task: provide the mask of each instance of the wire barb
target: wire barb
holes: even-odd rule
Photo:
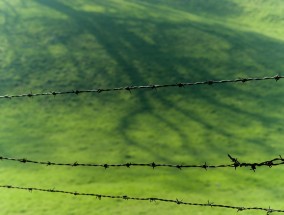
[[[239,161],[235,158],[234,158],[231,156],[230,155],[229,153],[228,156],[234,164],[233,164],[236,171],[236,168],[240,166],[240,165]]]

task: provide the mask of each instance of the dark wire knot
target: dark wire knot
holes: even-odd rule
[[[73,163],[72,166],[74,167],[79,165],[77,161]]]
[[[177,199],[176,200],[176,204],[178,204],[178,205],[183,203],[183,202]]]
[[[239,161],[238,162],[237,158],[233,158],[229,153],[228,156],[233,163],[233,165],[235,169],[241,165]]]
[[[251,165],[251,170],[255,172],[256,168],[256,164],[251,164],[250,167]]]
[[[213,85],[214,82],[211,80],[209,80],[205,82],[209,85]]]
[[[77,95],[82,92],[78,90],[74,90],[73,93]]]
[[[277,73],[276,77],[275,75],[274,78],[276,81],[280,80],[281,76],[280,77]]]
[[[202,169],[203,168],[207,171],[208,166],[206,162],[204,163],[206,164],[202,165]]]
[[[25,163],[27,162],[27,159],[24,158],[20,160],[20,162]]]
[[[238,207],[237,209],[237,213],[238,212],[246,210],[244,207]]]

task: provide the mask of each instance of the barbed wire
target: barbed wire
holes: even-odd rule
[[[234,209],[238,211],[255,210],[265,211],[268,215],[274,212],[279,212],[284,213],[284,210],[275,209],[259,207],[246,207],[234,206],[219,204],[213,204],[215,203],[209,201],[206,203],[199,203],[187,202],[177,199],[168,199],[152,197],[132,197],[125,195],[107,195],[91,193],[77,192],[68,191],[52,189],[48,189],[29,187],[24,187],[8,185],[0,185],[0,188],[14,189],[21,190],[25,190],[30,192],[35,191],[53,193],[57,193],[68,194],[76,196],[88,196],[95,197],[100,200],[104,198],[116,199],[131,200],[140,201],[159,202],[174,203],[178,205],[187,205],[194,206],[222,208]]]
[[[228,154],[228,156],[233,163],[229,164],[213,165],[208,165],[205,161],[205,164],[198,165],[188,164],[162,164],[153,162],[151,163],[134,163],[112,164],[108,164],[80,163],[76,162],[72,163],[59,163],[47,161],[41,161],[31,160],[24,158],[12,158],[0,156],[0,160],[4,160],[18,162],[24,164],[28,163],[41,165],[52,166],[56,166],[85,167],[102,167],[106,169],[110,168],[111,167],[128,167],[126,168],[135,167],[149,167],[154,169],[158,167],[161,167],[176,168],[181,170],[185,168],[201,168],[206,170],[212,168],[234,168],[236,169],[240,167],[248,167],[255,172],[257,167],[265,166],[270,167],[270,168],[274,166],[283,165],[284,163],[284,159],[281,155],[277,158],[261,162],[255,163],[239,162],[237,158],[235,158]]]
[[[275,80],[277,81],[283,78],[284,78],[284,76],[276,75],[275,76],[265,77],[259,77],[261,78],[255,77],[241,78],[225,80],[211,80],[196,82],[183,82],[171,84],[162,84],[146,85],[134,86],[130,86],[111,88],[101,88],[95,89],[79,90],[59,91],[55,91],[39,93],[28,93],[13,95],[0,95],[0,99],[8,99],[24,97],[28,97],[49,96],[63,95],[70,94],[74,94],[76,95],[84,93],[101,93],[106,92],[123,91],[127,91],[131,92],[132,90],[145,89],[155,89],[171,87],[185,87],[197,85],[210,85],[217,84],[232,83],[241,82],[243,83],[253,81]]]

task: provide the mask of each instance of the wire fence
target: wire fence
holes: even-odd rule
[[[151,163],[132,163],[112,164],[108,164],[80,163],[76,162],[72,163],[59,163],[47,161],[41,161],[31,160],[24,158],[12,158],[0,156],[0,160],[4,160],[18,162],[24,164],[28,163],[40,165],[53,166],[58,166],[81,167],[102,167],[106,169],[110,168],[111,167],[128,167],[126,168],[135,167],[149,167],[154,169],[158,167],[176,168],[181,170],[185,168],[199,168],[207,170],[207,169],[220,168],[234,168],[236,169],[242,167],[248,167],[255,172],[256,168],[259,167],[265,166],[270,167],[282,165],[284,164],[284,160],[281,155],[279,157],[269,160],[256,163],[256,162],[251,163],[245,162],[239,162],[237,158],[235,158],[228,154],[229,159],[233,162],[231,164],[211,165],[207,165],[207,163],[199,165],[189,164],[162,164],[153,162]]]
[[[101,88],[95,89],[79,90],[59,91],[55,91],[39,93],[28,93],[13,95],[0,95],[0,99],[8,99],[17,98],[28,97],[49,96],[64,95],[71,94],[76,95],[84,93],[98,93],[109,92],[128,91],[130,92],[134,90],[149,89],[156,89],[172,87],[186,87],[198,85],[211,85],[216,84],[235,83],[239,82],[243,83],[247,82],[256,81],[273,80],[277,81],[283,78],[284,78],[284,76],[276,75],[275,76],[265,77],[256,77],[240,78],[236,79],[220,80],[211,80],[196,82],[183,82],[171,84],[161,84],[134,86],[130,86],[111,88]]]
[[[99,167],[107,169],[114,167],[124,167],[128,168],[135,167],[149,167],[155,169],[160,167],[175,168],[180,170],[188,168],[198,168],[206,170],[220,168],[236,168],[246,167],[255,172],[257,168],[265,166],[270,168],[274,166],[284,165],[284,159],[280,156],[270,160],[259,162],[241,162],[236,158],[228,154],[231,163],[216,165],[208,165],[207,162],[198,165],[192,164],[163,164],[154,162],[150,163],[130,163],[132,162],[117,164],[110,164],[80,163],[76,162],[70,163],[61,163],[46,161],[31,160],[24,158],[10,158],[1,156],[0,160],[12,161],[24,164],[30,163],[33,164],[51,166],[87,167]],[[155,90],[163,88],[169,88],[180,87],[178,88],[200,85],[210,85],[232,83],[244,83],[254,81],[258,81],[273,80],[277,81],[284,78],[284,76],[276,75],[275,76],[261,77],[253,77],[233,79],[223,80],[211,80],[196,82],[185,82],[170,84],[158,84],[150,85],[130,86],[111,88],[104,88],[81,90],[57,91],[38,93],[29,93],[10,95],[0,95],[0,99],[24,98],[23,97],[29,98],[41,96],[74,95],[78,95],[84,93],[97,93],[110,92],[127,91],[131,93],[130,91],[148,89]],[[25,190],[30,192],[35,191],[51,193],[59,193],[77,196],[88,196],[95,197],[100,200],[104,198],[141,201],[158,202],[173,203],[179,205],[184,205],[217,208],[222,208],[233,209],[238,211],[246,211],[250,210],[255,211],[265,211],[267,215],[276,212],[284,213],[284,210],[274,209],[262,207],[250,207],[234,206],[212,203],[214,202],[200,203],[188,202],[177,199],[168,199],[153,197],[132,197],[125,195],[107,195],[90,193],[66,191],[62,190],[15,186],[9,185],[0,185],[0,188],[21,190]]]
[[[131,197],[127,195],[107,195],[91,193],[77,192],[68,191],[52,189],[48,189],[29,187],[24,187],[8,185],[0,185],[0,188],[14,189],[21,190],[25,190],[30,192],[35,191],[53,193],[59,193],[72,195],[77,196],[88,196],[95,197],[100,200],[104,198],[117,199],[128,200],[141,201],[158,202],[173,203],[179,205],[199,206],[201,207],[222,208],[233,209],[238,211],[246,211],[250,210],[257,211],[264,211],[267,213],[265,214],[270,214],[274,212],[284,213],[284,210],[268,208],[260,207],[251,207],[233,206],[220,204],[216,204],[212,202],[208,201],[207,203],[200,203],[188,202],[177,199],[168,199],[153,197]]]

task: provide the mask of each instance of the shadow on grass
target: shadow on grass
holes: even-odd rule
[[[78,11],[56,0],[45,1],[37,0],[38,3],[67,15],[77,29],[80,34],[87,33],[93,35],[111,58],[117,63],[117,72],[106,78],[111,86],[134,84],[169,83],[173,83],[187,80],[191,81],[218,78],[218,71],[222,71],[220,77],[233,77],[242,70],[246,70],[244,74],[256,76],[268,75],[267,71],[277,71],[282,67],[281,59],[284,48],[284,43],[254,33],[244,32],[226,28],[219,25],[212,25],[190,21],[183,23],[174,23],[159,21],[155,21],[146,18],[140,19],[132,17],[117,17],[113,14]],[[186,106],[182,107],[173,103],[170,99],[178,90],[171,90],[162,95],[157,96],[154,104],[150,102],[151,94],[144,92],[137,92],[138,101],[123,117],[119,123],[118,128],[126,143],[152,156],[156,157],[161,161],[168,162],[170,159],[168,155],[158,154],[152,150],[151,145],[141,144],[134,140],[129,135],[130,126],[134,123],[133,119],[148,112],[156,119],[178,134],[183,144],[182,148],[192,154],[193,149],[188,143],[188,129],[173,123],[163,115],[167,109],[173,108],[182,116],[203,126],[204,128],[227,138],[235,138],[234,133],[229,131],[224,127],[218,127],[211,121],[198,111],[190,111]],[[247,122],[254,120],[264,122],[269,126],[277,119],[268,114],[261,114],[252,110],[235,106],[229,102],[213,97],[211,90],[196,88],[192,89],[191,100],[204,101],[209,107],[218,107],[220,112],[225,111],[229,112],[234,116],[240,114],[245,117]],[[229,83],[218,88],[218,93],[227,98],[231,96],[231,92],[245,99],[247,102],[262,98],[262,89],[250,91]],[[173,48],[182,39],[190,37],[191,33],[204,38],[204,44],[199,51],[202,55],[198,57],[198,51],[193,51]],[[210,46],[213,46],[211,39],[223,45],[222,49],[216,48],[216,56]],[[187,45],[193,47],[199,42],[198,38],[191,39]],[[152,110],[156,105],[163,106],[163,111],[157,112]],[[228,58],[223,61],[218,61],[218,54],[223,54]],[[139,32],[146,34],[150,37],[150,41],[141,36]],[[188,68],[188,73],[181,73],[179,68]],[[212,145],[212,149],[220,150],[222,146]],[[180,94],[187,98],[186,92]],[[213,53],[205,58],[208,52]],[[94,72],[93,78],[97,77]],[[138,33],[134,29],[139,29]],[[79,36],[75,34],[73,38]],[[153,125],[149,125],[150,130]]]
[[[177,0],[172,2],[166,1],[157,1],[157,4],[164,6],[166,5],[170,7],[173,7],[179,10],[180,10],[194,14],[203,16],[206,15],[217,16],[226,18],[238,15],[244,10],[237,4],[232,1],[226,0],[219,0],[218,2],[214,1],[200,0]],[[146,1],[138,1],[142,4],[148,4],[144,2]]]

